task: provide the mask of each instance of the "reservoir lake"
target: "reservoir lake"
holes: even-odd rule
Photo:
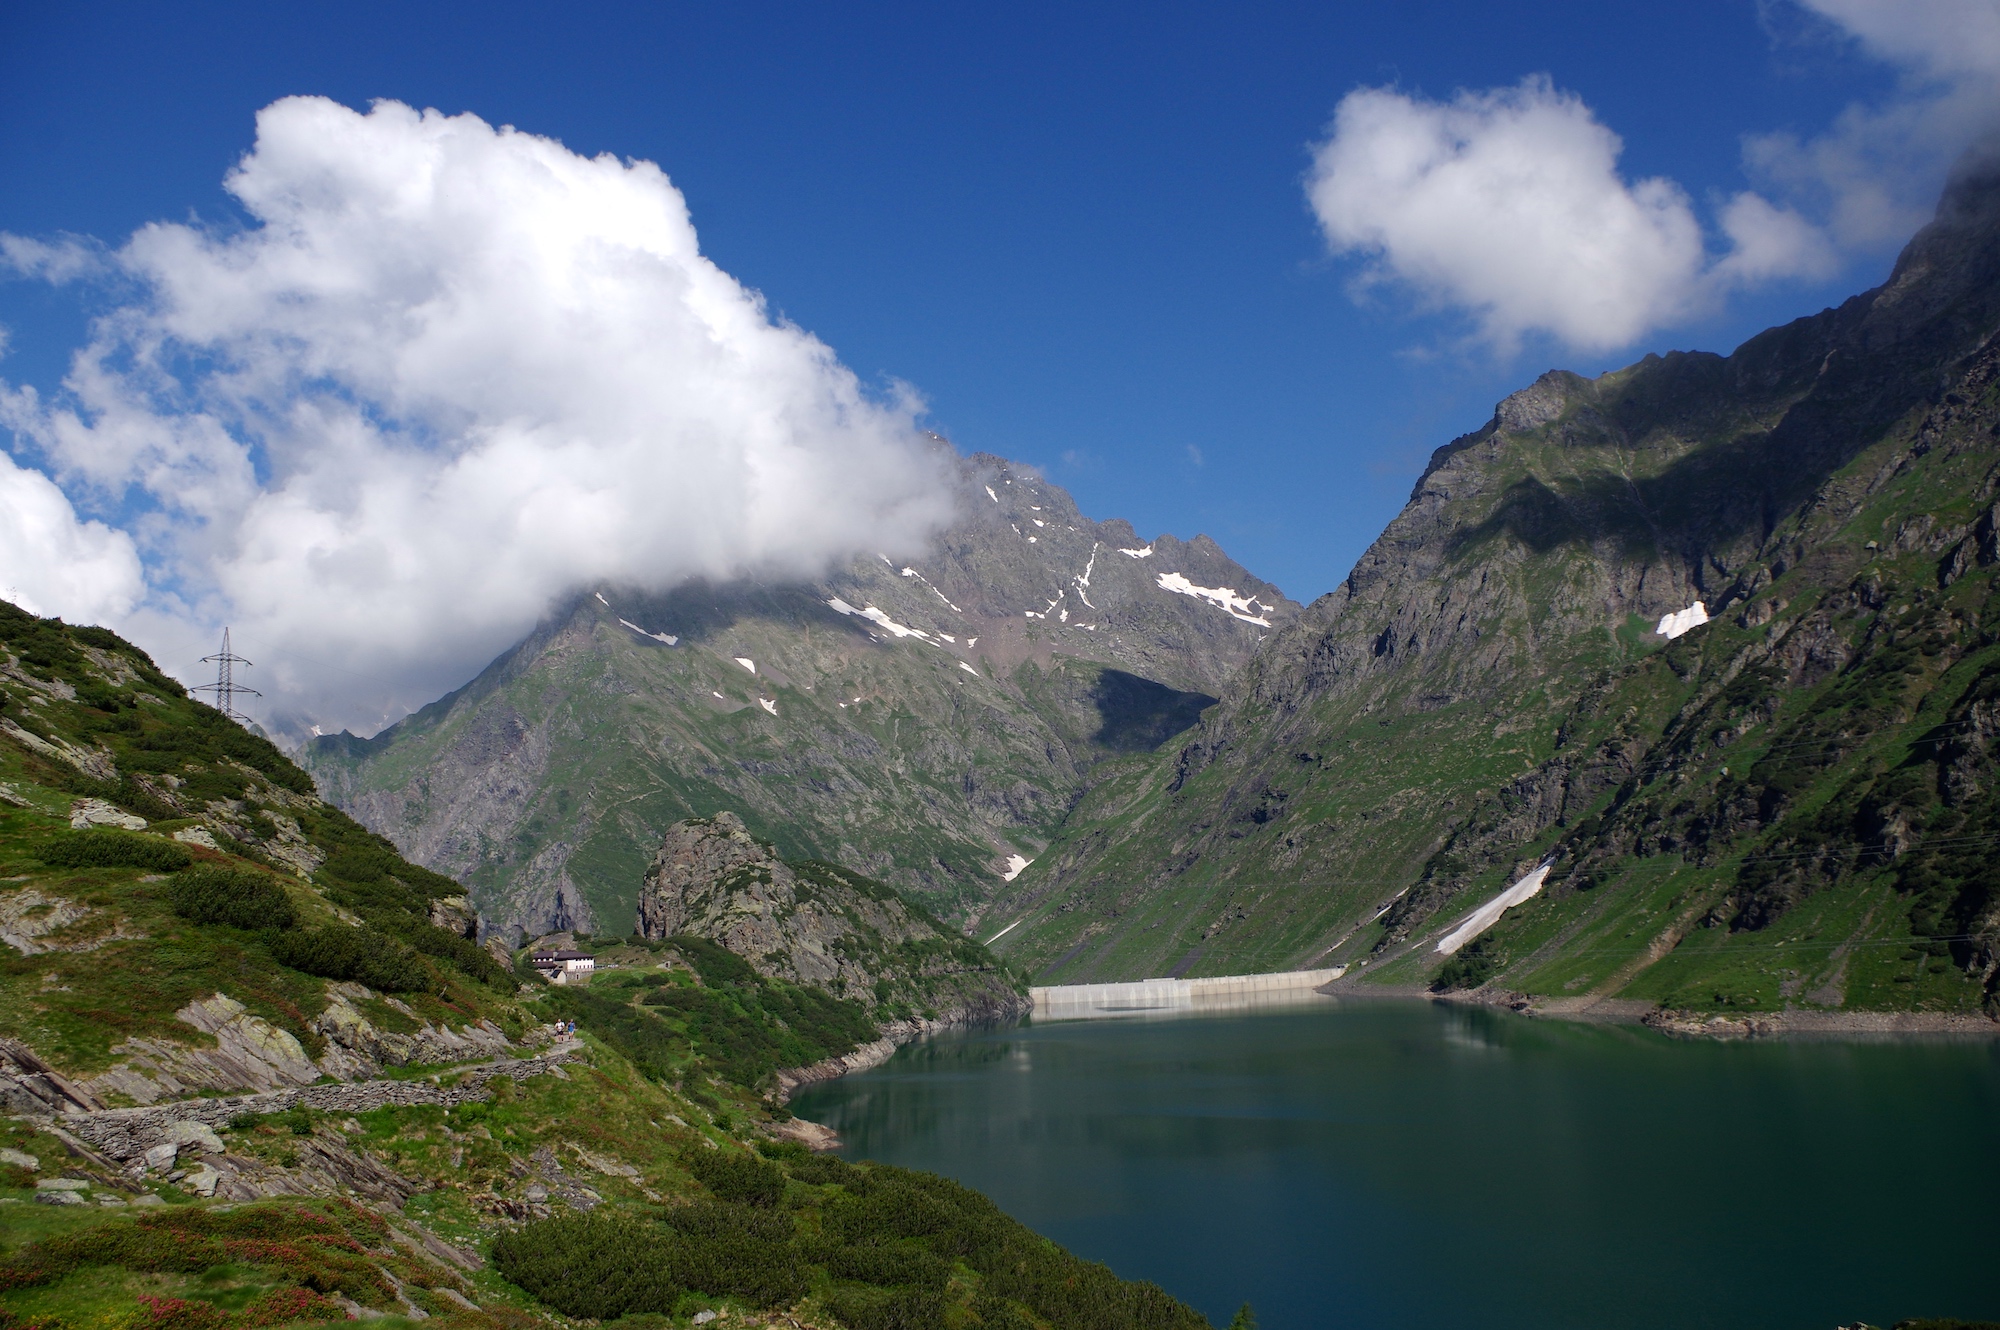
[[[2000,1317],[2000,1040],[1678,1041],[1638,1027],[1570,1023],[1418,1000],[1309,997],[1257,1006],[1036,1023],[946,1035],[903,1048],[885,1066],[802,1092],[793,1110],[840,1131],[844,1155],[939,1172],[980,1190],[1034,1229],[1129,1278],[1153,1280],[1224,1326],[1242,1301],[1253,1302],[1262,1330],[1490,1328],[1497,1330],[1817,1330],[1919,1316]]]

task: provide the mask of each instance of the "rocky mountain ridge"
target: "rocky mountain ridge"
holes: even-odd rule
[[[469,883],[489,923],[516,938],[565,929],[619,929],[636,905],[634,890],[666,826],[729,808],[790,857],[840,863],[915,895],[946,919],[969,925],[1005,878],[1035,856],[1080,793],[1109,769],[1186,728],[1267,635],[1298,609],[1204,538],[1140,540],[1127,523],[1086,520],[1065,491],[1015,463],[981,454],[957,460],[959,520],[913,563],[868,553],[814,585],[696,584],[657,594],[606,586],[585,592],[469,685],[366,741],[344,735],[316,738],[300,757],[330,798],[423,862]]]
[[[1991,662],[1996,329],[2000,329],[2000,172],[1968,162],[1882,288],[1752,339],[1731,355],[1657,355],[1593,381],[1555,371],[1500,404],[1488,425],[1439,449],[1402,511],[1343,584],[1266,642],[1238,682],[1179,744],[1086,795],[1056,843],[988,911],[994,924],[1018,922],[1002,950],[1056,981],[1345,963],[1388,982],[1510,986],[1556,1004],[1622,998],[1696,1007],[1980,1005],[1994,978],[1995,894],[1971,862],[1944,863],[1988,817],[1983,690]],[[1461,952],[1435,946],[1466,911],[1549,861],[1546,887]],[[1772,964],[1773,929],[1804,950]],[[1928,842],[1932,877],[1915,885]]]

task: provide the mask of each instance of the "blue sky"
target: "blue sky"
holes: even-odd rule
[[[1825,0],[1818,14],[1773,1],[1680,6],[1432,3],[1363,6],[574,5],[10,6],[0,18],[0,232],[50,243],[66,232],[114,248],[150,221],[241,228],[247,215],[222,178],[253,145],[256,112],[285,95],[316,94],[360,111],[381,97],[557,139],[574,153],[656,161],[684,197],[706,257],[825,343],[878,395],[900,380],[924,396],[928,423],[961,445],[1040,464],[1095,517],[1126,516],[1143,532],[1211,533],[1246,565],[1302,600],[1329,590],[1402,503],[1429,450],[1484,422],[1497,399],[1553,365],[1594,373],[1670,347],[1727,350],[1762,327],[1830,305],[1886,275],[1902,225],[1839,224],[1839,185],[1811,176],[1803,149],[1746,170],[1745,137],[1788,132],[1806,146],[1839,138],[1844,107],[1887,120],[1896,107],[1984,97],[1932,46],[1900,49],[1862,0]],[[1548,78],[1542,97],[1622,138],[1617,177],[1675,181],[1715,268],[1731,247],[1719,221],[1730,198],[1754,188],[1824,239],[1817,257],[1715,285],[1713,297],[1592,335],[1562,334],[1524,314],[1496,334],[1459,275],[1413,282],[1392,241],[1334,255],[1304,185],[1337,104],[1358,89],[1390,89],[1390,111],[1431,114],[1460,94],[1515,89],[1535,74]],[[1,380],[58,401],[64,368],[96,317],[130,300],[130,273],[97,282],[0,281]],[[1902,209],[1928,205],[1967,116],[1938,114],[1889,191]],[[132,505],[48,462],[48,437],[16,436],[16,460],[49,466],[86,515],[137,521]],[[1403,213],[1355,225],[1403,226]]]

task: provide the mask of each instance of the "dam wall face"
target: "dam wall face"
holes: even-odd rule
[[[1035,1017],[1076,1019],[1240,1002],[1248,1004],[1262,998],[1306,994],[1345,974],[1345,966],[1328,969],[1186,979],[1157,978],[1139,981],[1039,987],[1029,989]]]

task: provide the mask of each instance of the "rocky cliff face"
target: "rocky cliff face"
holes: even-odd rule
[[[771,844],[755,839],[737,816],[724,810],[711,819],[690,819],[669,828],[646,876],[637,907],[636,931],[650,940],[692,935],[715,942],[747,960],[758,973],[863,1001],[886,1018],[900,1017],[949,1022],[994,1022],[1024,1015],[1027,1003],[991,955],[882,886],[824,863],[786,863]]]
[[[1996,471],[1995,330],[2000,327],[2000,176],[1977,164],[1964,171],[1882,288],[1753,339],[1728,357],[1674,353],[1593,380],[1555,371],[1501,403],[1488,425],[1439,449],[1404,509],[1340,587],[1275,634],[1204,722],[1155,761],[1091,792],[1052,847],[988,912],[994,926],[1022,919],[1003,947],[1059,980],[1351,963],[1409,982],[1503,982],[1566,1001],[1616,994],[1685,1003],[1783,1004],[1815,991],[1837,1005],[1973,1004],[1992,973],[1993,893],[1941,877],[1920,891],[1905,868],[1926,827],[1947,838],[1983,820],[1961,806],[1986,761],[1978,710],[1995,635],[1988,606]],[[1469,906],[1553,855],[1547,889],[1452,969],[1434,942]],[[1816,948],[1779,967],[1766,954],[1780,920]]]
[[[672,822],[729,808],[791,856],[843,863],[913,893],[954,922],[971,922],[1018,862],[1034,858],[1074,801],[1104,770],[1185,730],[1266,636],[1298,610],[1206,539],[1141,541],[1125,522],[1091,523],[1063,490],[1006,461],[981,455],[960,462],[960,520],[914,563],[867,554],[815,585],[691,585],[660,595],[613,587],[590,589],[468,686],[371,739],[320,738],[302,757],[330,798],[420,861],[468,882],[487,922],[509,932],[621,930],[654,846]]]

